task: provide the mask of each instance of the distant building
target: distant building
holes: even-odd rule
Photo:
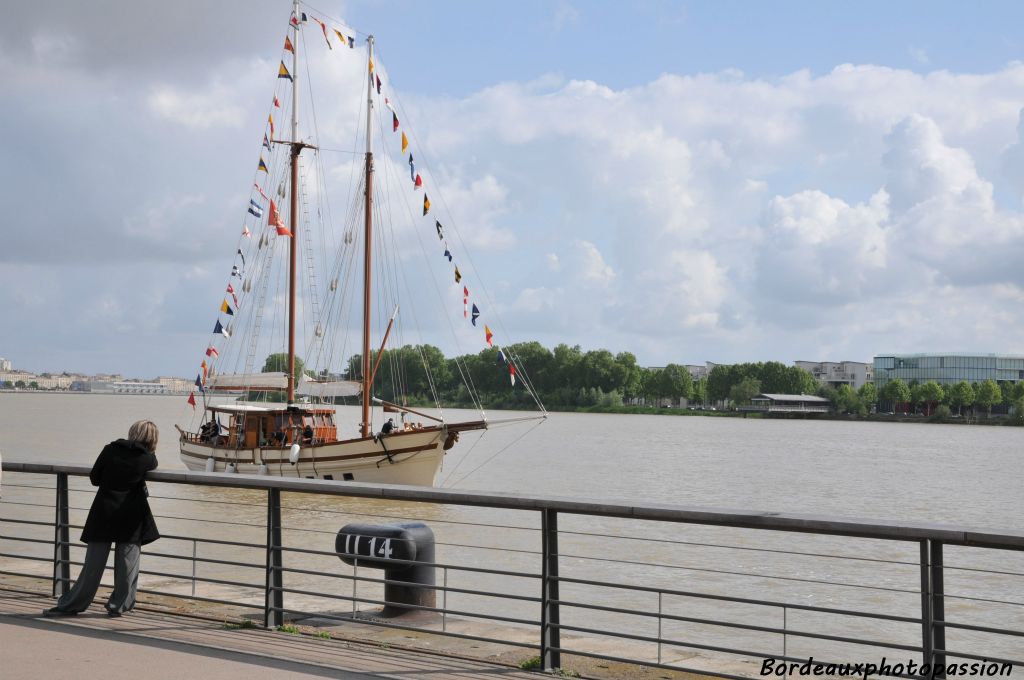
[[[879,355],[874,358],[875,384],[880,388],[893,379],[900,378],[904,383],[934,381],[946,386],[960,382],[978,383],[990,378],[997,382],[1019,382],[1024,380],[1024,355],[1012,355],[949,353],[945,354],[893,354]]]
[[[8,372],[12,371],[12,363],[10,360],[0,357],[0,372]]]
[[[815,396],[805,395],[772,394],[764,393],[751,398],[751,406],[747,407],[741,406],[738,410],[756,411],[772,413],[827,413],[830,405],[828,399]]]
[[[835,387],[845,384],[856,390],[865,384],[874,380],[874,366],[870,363],[850,361],[828,362],[795,361],[794,365],[810,373],[820,384]]]

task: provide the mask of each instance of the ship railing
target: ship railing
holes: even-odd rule
[[[633,504],[455,490],[209,473],[155,471],[146,477],[163,539],[144,548],[140,593],[154,598],[143,606],[186,603],[195,615],[231,618],[274,628],[296,621],[311,633],[339,625],[346,635],[376,627],[461,639],[545,670],[569,668],[587,658],[599,664],[623,663],[730,678],[778,674],[780,664],[849,664],[863,676],[921,677],[920,665],[928,665],[941,678],[954,662],[988,675],[1024,662],[1024,532],[650,504]],[[69,587],[84,550],[76,539],[94,490],[86,482],[89,467],[6,461],[0,512],[0,588],[60,595]],[[438,537],[433,606],[389,602],[383,594],[387,585],[424,586],[387,578],[355,553],[350,567],[339,561],[333,539],[343,522],[425,521]],[[401,606],[414,615],[387,619],[367,614],[366,607]]]

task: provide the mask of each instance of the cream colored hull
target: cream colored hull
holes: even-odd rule
[[[194,471],[208,471],[209,459],[213,459],[213,471],[224,472],[233,464],[235,472],[243,474],[267,474],[275,476],[323,479],[327,478],[342,481],[428,486],[435,486],[444,455],[443,446],[446,434],[443,430],[432,429],[423,431],[403,432],[375,440],[370,438],[301,447],[298,461],[293,465],[289,460],[290,448],[228,449],[182,440],[180,457],[188,469]]]

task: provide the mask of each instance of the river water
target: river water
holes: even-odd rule
[[[454,488],[618,501],[658,503],[957,525],[1024,532],[1024,430],[1011,427],[554,413],[538,428],[528,423],[467,435],[449,454],[440,478]],[[561,574],[618,584],[635,584],[919,617],[917,544],[564,516],[561,521]],[[190,426],[194,416],[182,397],[0,393],[0,450],[7,459],[91,463],[105,442],[124,435],[132,421],[146,417],[158,423],[163,437],[157,450],[163,469],[181,469],[173,423]],[[345,522],[404,517],[429,522],[438,536],[438,562],[537,572],[539,543],[536,513],[292,496],[285,499],[286,544],[332,550],[334,533]],[[946,575],[948,620],[1024,630],[1024,592],[1024,559],[1020,553],[948,548]],[[263,495],[160,484],[152,501],[164,533],[263,542]],[[690,597],[664,596],[660,604],[664,613],[839,634],[911,645],[920,644],[919,627],[752,605],[731,605]],[[692,623],[664,623],[663,636],[698,644],[727,646],[789,655],[876,661],[876,649],[754,631],[738,631]],[[658,611],[657,594],[565,584],[561,599]],[[1024,657],[1024,639],[950,630],[947,648],[993,656]],[[569,625],[656,635],[656,621],[565,607],[561,619]],[[450,593],[449,608],[536,620],[538,605]],[[451,572],[448,584],[535,596],[537,581]],[[351,595],[351,582],[287,574],[288,586]],[[203,565],[201,575],[262,584],[262,571]],[[296,597],[286,604],[300,608],[339,611],[350,605]],[[301,558],[301,567],[350,574],[336,559]],[[73,507],[88,508],[89,492],[82,480],[74,480]],[[613,643],[631,654],[654,658],[656,645]],[[685,660],[693,649],[663,646],[663,661]],[[192,551],[187,541],[154,543],[166,552]],[[29,507],[0,505],[1,516],[27,516]],[[342,408],[338,420],[354,430],[358,412]],[[31,489],[5,489],[5,501],[22,499]],[[152,578],[161,588],[187,590],[188,584]],[[224,556],[214,547],[202,546],[203,556]],[[162,568],[176,573],[189,570],[179,564]],[[71,520],[81,522],[85,511],[75,510]],[[206,594],[227,592],[203,585]],[[373,597],[372,585],[359,596]]]

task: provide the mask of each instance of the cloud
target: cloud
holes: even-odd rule
[[[635,351],[645,364],[820,356],[824,350],[862,361],[885,349],[1021,351],[1024,322],[1011,312],[1022,299],[1024,148],[1024,65],[1015,63],[988,73],[916,72],[876,65],[842,64],[820,76],[803,69],[778,78],[753,78],[735,70],[698,74],[671,73],[623,88],[553,76],[496,83],[460,98],[398,92],[397,105],[434,207],[426,219],[390,126],[376,156],[382,246],[402,264],[387,273],[396,289],[421,272],[438,284],[414,291],[417,313],[438,298],[460,329],[462,300],[432,223],[441,220],[461,271],[474,291],[488,288],[487,309],[518,337]],[[159,361],[154,373],[185,373],[192,355],[184,348],[196,329],[200,349],[209,318],[195,310],[219,302],[245,211],[277,64],[259,57],[269,38],[241,5],[199,5],[151,7],[150,31],[127,30],[146,11],[113,4],[112,19],[82,8],[50,23],[19,9],[0,30],[0,73],[8,102],[0,114],[11,162],[0,164],[0,180],[14,196],[0,254],[0,306],[25,337],[15,349],[41,368],[92,368],[48,365],[47,356],[72,357],[74,342],[106,353],[81,355],[105,368]],[[366,82],[361,62],[321,50],[309,66],[328,96],[301,121],[319,126],[320,156],[302,155],[310,217],[333,225],[321,258],[361,224],[347,200],[358,192],[362,149],[354,149],[360,101],[343,95]],[[236,45],[210,35],[233,12],[254,37]],[[553,8],[563,29],[583,20],[571,4]],[[66,321],[68,332],[51,333],[54,322],[36,311],[42,306]],[[138,350],[126,327],[152,335],[150,349]],[[457,338],[469,352],[480,338],[466,332]],[[972,338],[971,327],[999,331]],[[167,36],[188,36],[172,46]],[[281,178],[265,180],[272,192]]]

